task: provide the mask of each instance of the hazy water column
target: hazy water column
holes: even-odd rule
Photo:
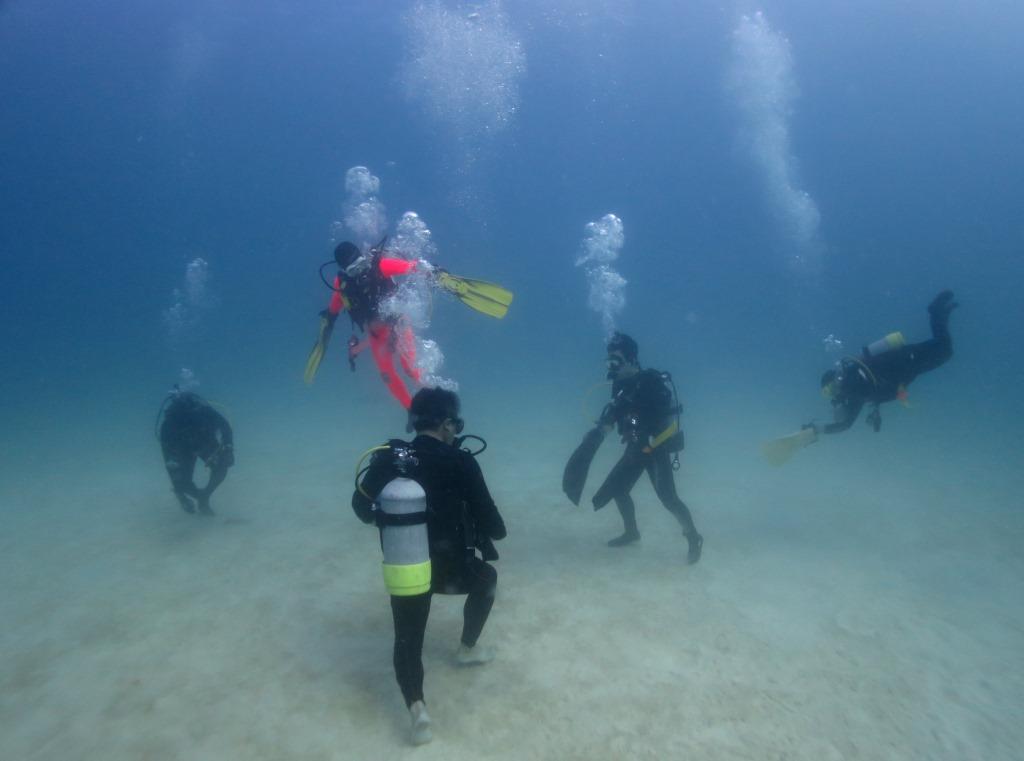
[[[420,108],[428,119],[442,126],[457,145],[458,172],[467,173],[484,147],[510,124],[519,106],[519,83],[525,71],[526,60],[521,41],[514,33],[499,0],[451,8],[436,0],[417,3],[406,17],[409,44],[401,71],[402,84],[409,100]]]
[[[203,314],[210,309],[214,301],[209,289],[209,265],[203,258],[197,257],[187,264],[182,287],[173,289],[171,306],[164,311],[162,316],[168,339],[173,346],[179,346],[194,336],[199,330]]]
[[[798,185],[797,166],[791,147],[789,124],[798,91],[793,73],[793,59],[789,41],[770,27],[762,12],[751,15],[743,15],[733,33],[733,61],[728,81],[741,115],[741,137],[745,147],[761,174],[767,196],[786,236],[793,246],[793,259],[800,264],[813,264],[823,250],[819,233],[820,215],[814,199]]]

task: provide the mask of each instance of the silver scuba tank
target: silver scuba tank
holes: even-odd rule
[[[431,582],[431,568],[426,520],[426,495],[420,484],[410,478],[398,477],[387,483],[378,496],[378,501],[382,512],[381,537],[383,556],[383,577],[389,593],[396,596],[412,596],[429,592]]]
[[[897,348],[904,346],[906,342],[902,332],[897,331],[889,334],[871,343],[865,348],[865,352],[868,356],[875,357]]]

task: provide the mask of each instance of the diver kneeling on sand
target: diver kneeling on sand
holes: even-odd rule
[[[872,409],[865,420],[876,433],[881,429],[880,404],[897,400],[908,406],[907,386],[918,376],[940,367],[952,357],[953,349],[949,325],[950,314],[958,305],[951,290],[945,290],[938,294],[928,306],[932,338],[919,343],[907,344],[901,332],[894,332],[864,347],[860,356],[845,356],[821,376],[821,393],[833,406],[833,422],[822,426],[812,422],[804,425],[799,432],[765,443],[763,453],[771,464],[781,465],[800,449],[817,441],[820,434],[834,434],[848,430],[859,415],[865,404],[872,404]]]
[[[623,333],[615,333],[607,346],[608,379],[612,381],[612,400],[605,408],[598,423],[586,436],[567,464],[563,476],[563,490],[573,503],[578,505],[591,462],[606,434],[616,425],[627,449],[593,497],[594,509],[598,510],[614,499],[624,522],[624,534],[607,542],[612,547],[624,546],[640,539],[635,516],[635,507],[630,492],[645,469],[659,499],[678,521],[688,542],[688,562],[693,565],[701,558],[703,538],[696,529],[690,511],[677,494],[673,473],[678,466],[678,453],[683,447],[683,434],[680,424],[681,408],[670,375],[650,368],[642,369],[638,361],[638,347],[635,340]]]
[[[374,449],[369,467],[358,472],[351,507],[364,523],[376,523],[380,531],[384,579],[391,598],[395,635],[393,659],[396,677],[411,716],[413,744],[423,744],[431,739],[430,720],[424,704],[422,650],[432,594],[467,595],[461,641],[455,660],[462,665],[484,664],[493,658],[493,650],[477,644],[494,601],[497,573],[487,561],[499,558],[491,541],[505,538],[506,527],[486,485],[475,455],[461,445],[471,436],[460,436],[464,424],[459,415],[459,399],[454,392],[438,388],[423,388],[410,400],[409,420],[418,435],[410,442],[395,440]]]
[[[165,399],[157,418],[158,435],[166,468],[171,480],[173,490],[184,512],[195,513],[198,505],[199,514],[214,515],[209,503],[212,494],[225,478],[230,467],[234,465],[233,435],[231,427],[227,420],[207,402],[195,393],[180,390],[176,387]],[[194,484],[193,473],[197,459],[201,459],[210,470],[207,486],[201,489]]]

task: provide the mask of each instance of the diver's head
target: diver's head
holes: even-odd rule
[[[454,392],[440,388],[423,388],[413,396],[409,412],[410,423],[415,432],[429,435],[451,446],[464,427],[464,422],[460,416],[460,400]]]
[[[822,395],[827,399],[831,400],[837,397],[840,391],[841,379],[836,369],[829,369],[821,376],[820,383]]]
[[[625,334],[616,332],[609,341],[607,345],[607,365],[608,369],[607,378],[613,380],[625,378],[635,374],[639,371],[638,356],[638,346],[635,340]]]
[[[345,270],[361,256],[361,251],[356,245],[349,241],[343,241],[337,245],[334,251],[334,259],[340,269]]]
[[[183,390],[176,384],[168,396],[167,401],[167,414],[170,416],[185,415],[189,414],[205,405],[205,403],[199,395],[193,392]]]

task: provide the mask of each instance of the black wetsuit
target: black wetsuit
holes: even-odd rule
[[[676,411],[673,407],[673,394],[669,391],[662,373],[651,369],[644,369],[631,377],[613,382],[612,400],[602,415],[601,425],[615,424],[626,446],[625,451],[593,498],[594,509],[600,509],[614,499],[622,517],[626,535],[638,535],[634,504],[630,492],[645,469],[659,499],[678,521],[687,537],[698,536],[690,511],[677,494],[671,454],[682,449],[682,430],[652,451],[644,452],[650,442],[676,420]]]
[[[929,308],[932,339],[892,349],[876,356],[870,356],[865,348],[859,358],[849,357],[841,360],[837,392],[831,403],[834,409],[834,422],[823,426],[824,433],[837,433],[847,430],[858,417],[864,405],[869,403],[875,406],[868,419],[876,432],[880,429],[881,420],[878,410],[878,405],[895,400],[918,375],[933,370],[949,360],[953,353],[952,340],[948,325],[950,311],[955,305],[949,306],[949,298],[938,297]]]
[[[391,441],[392,449],[376,453],[362,482],[362,489],[375,499],[390,480],[403,475],[418,482],[426,493],[427,523],[432,571],[431,592],[414,596],[390,596],[395,630],[394,665],[397,680],[407,705],[423,699],[422,645],[433,593],[457,595],[466,594],[461,642],[470,648],[475,645],[487,620],[494,599],[497,572],[486,560],[498,559],[491,542],[506,537],[506,528],[486,485],[480,468],[472,455],[429,436],[419,435],[410,443]],[[357,489],[352,498],[352,509],[365,524],[375,520],[374,503]],[[411,449],[415,462],[400,471],[395,452],[403,447]],[[481,549],[483,560],[476,554]]]
[[[196,512],[191,499],[196,499],[200,512],[210,515],[209,498],[225,478],[229,467],[234,464],[233,433],[228,421],[198,395],[187,392],[179,392],[167,404],[160,430],[160,441],[166,468],[170,477],[173,490],[185,512]],[[211,469],[207,486],[200,490],[192,480],[196,459],[201,459]]]
[[[339,269],[334,285],[335,289],[340,289],[346,303],[345,307],[353,324],[365,331],[370,324],[376,320],[385,319],[379,312],[382,302],[398,288],[391,279],[382,275],[379,270],[379,265],[384,252],[374,251],[369,263],[364,270],[354,276],[350,276]]]
[[[347,310],[353,323],[364,331],[371,321],[378,319],[377,312],[380,303],[387,294],[387,290],[383,279],[374,273],[368,272],[353,279],[339,273],[344,295],[348,303]]]

